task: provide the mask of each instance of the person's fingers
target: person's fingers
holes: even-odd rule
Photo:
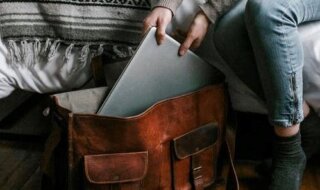
[[[179,55],[182,56],[184,55],[191,46],[193,43],[195,39],[195,36],[193,34],[189,33],[187,36],[187,37],[183,43],[181,45],[179,49]]]
[[[165,37],[165,31],[167,26],[170,22],[172,17],[172,13],[170,9],[162,7],[158,7],[154,9],[153,10],[145,19],[143,23],[143,34],[145,34],[150,28],[154,26],[157,27],[156,36],[157,43],[160,45],[164,41]]]
[[[209,23],[209,21],[205,14],[201,11],[195,16],[195,17],[192,23],[189,28],[189,30],[187,36],[185,40],[180,47],[179,50],[178,54],[181,56],[183,56],[187,51],[189,48],[195,49],[199,47],[205,36],[208,29]]]
[[[196,49],[200,46],[203,40],[199,38],[198,38],[196,39],[195,39],[190,47],[191,50],[195,50]]]
[[[156,32],[156,36],[157,42],[159,45],[163,43],[165,39],[165,32],[167,25],[167,24],[162,21],[162,22],[160,21],[158,25],[157,31]]]
[[[143,26],[142,34],[145,35],[148,30],[149,30],[150,26],[149,24],[144,23]]]
[[[146,18],[143,23],[143,29],[142,33],[144,34],[148,32],[151,27],[155,26],[155,20],[154,22],[152,18],[152,21],[151,18]]]
[[[163,43],[165,39],[166,31],[166,29],[171,20],[171,12],[165,12],[168,13],[164,16],[158,19],[157,26],[158,26],[156,35],[157,41],[159,45]],[[168,11],[167,9],[166,11]]]

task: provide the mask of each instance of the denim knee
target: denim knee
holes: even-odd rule
[[[295,17],[296,12],[291,10],[294,8],[294,5],[290,5],[290,3],[294,3],[290,1],[286,0],[248,0],[245,11],[245,20],[247,24],[249,23],[248,27],[253,26],[257,28],[263,29],[265,31],[274,31],[281,27],[285,25],[289,25],[292,27],[296,27],[298,22],[296,15]]]
[[[214,43],[219,53],[224,53],[224,51],[227,55],[229,53],[227,49],[233,43],[237,40],[243,36],[241,36],[245,31],[245,26],[242,19],[243,17],[245,7],[247,0],[240,0],[233,8],[222,17],[220,18],[216,24],[214,34],[213,32],[213,37]]]
[[[245,20],[248,33],[255,52],[257,65],[267,101],[270,121],[273,125],[284,127],[299,123],[302,119],[302,62],[302,53],[297,35],[297,25],[299,17],[299,12],[296,8],[301,7],[300,0],[248,0],[245,11]]]

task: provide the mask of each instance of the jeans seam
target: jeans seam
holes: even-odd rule
[[[299,108],[297,90],[297,86],[296,73],[293,73],[292,76],[292,81],[291,79],[292,84],[293,94],[293,106],[295,109],[293,115],[293,124],[297,124],[299,121],[301,117],[301,115],[299,111],[298,112]]]
[[[287,124],[295,124],[299,121],[300,115],[299,111],[298,113],[299,108],[297,91],[296,76],[296,74],[294,70],[293,69],[293,65],[291,64],[293,60],[292,55],[293,57],[293,52],[292,52],[290,47],[289,49],[287,42],[288,40],[286,34],[285,36],[285,32],[281,32],[282,39],[283,43],[286,47],[287,50],[291,50],[287,52],[286,53],[287,57],[286,58],[286,63],[290,69],[290,78],[289,76],[290,84],[290,98],[291,96],[290,103],[290,112],[289,120]],[[285,3],[282,1],[281,3],[285,8],[286,11],[290,10],[289,8],[290,4],[289,2]],[[286,12],[282,12],[281,15],[281,26],[284,26],[284,22],[283,22],[285,15]]]

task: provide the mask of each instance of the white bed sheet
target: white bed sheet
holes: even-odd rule
[[[299,27],[299,32],[303,43],[304,49],[304,62],[303,73],[304,87],[303,85],[304,91],[304,98],[318,114],[320,117],[320,21],[316,22],[311,22],[303,25]]]
[[[31,66],[12,66],[8,64],[7,58],[8,50],[7,45],[0,40],[0,99],[5,97],[9,95],[17,88],[28,91],[42,93],[55,92],[64,90],[64,91],[79,87],[89,80],[91,76],[90,64],[84,65],[79,65],[80,48],[74,48],[70,54],[68,61],[65,60],[64,56],[66,47],[62,45],[60,47],[56,53],[52,58],[50,62],[43,60],[38,63]]]

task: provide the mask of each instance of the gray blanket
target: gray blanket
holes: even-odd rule
[[[1,37],[8,45],[10,54],[8,59],[10,63],[19,64],[32,64],[38,62],[39,59],[49,59],[55,54],[61,43],[68,46],[65,53],[66,60],[68,60],[68,55],[74,47],[82,47],[80,61],[85,63],[88,59],[88,56],[98,55],[102,52],[105,45],[116,44],[134,45],[139,42],[141,35],[141,22],[149,11],[151,5],[149,0],[4,0],[0,2],[0,33]]]

